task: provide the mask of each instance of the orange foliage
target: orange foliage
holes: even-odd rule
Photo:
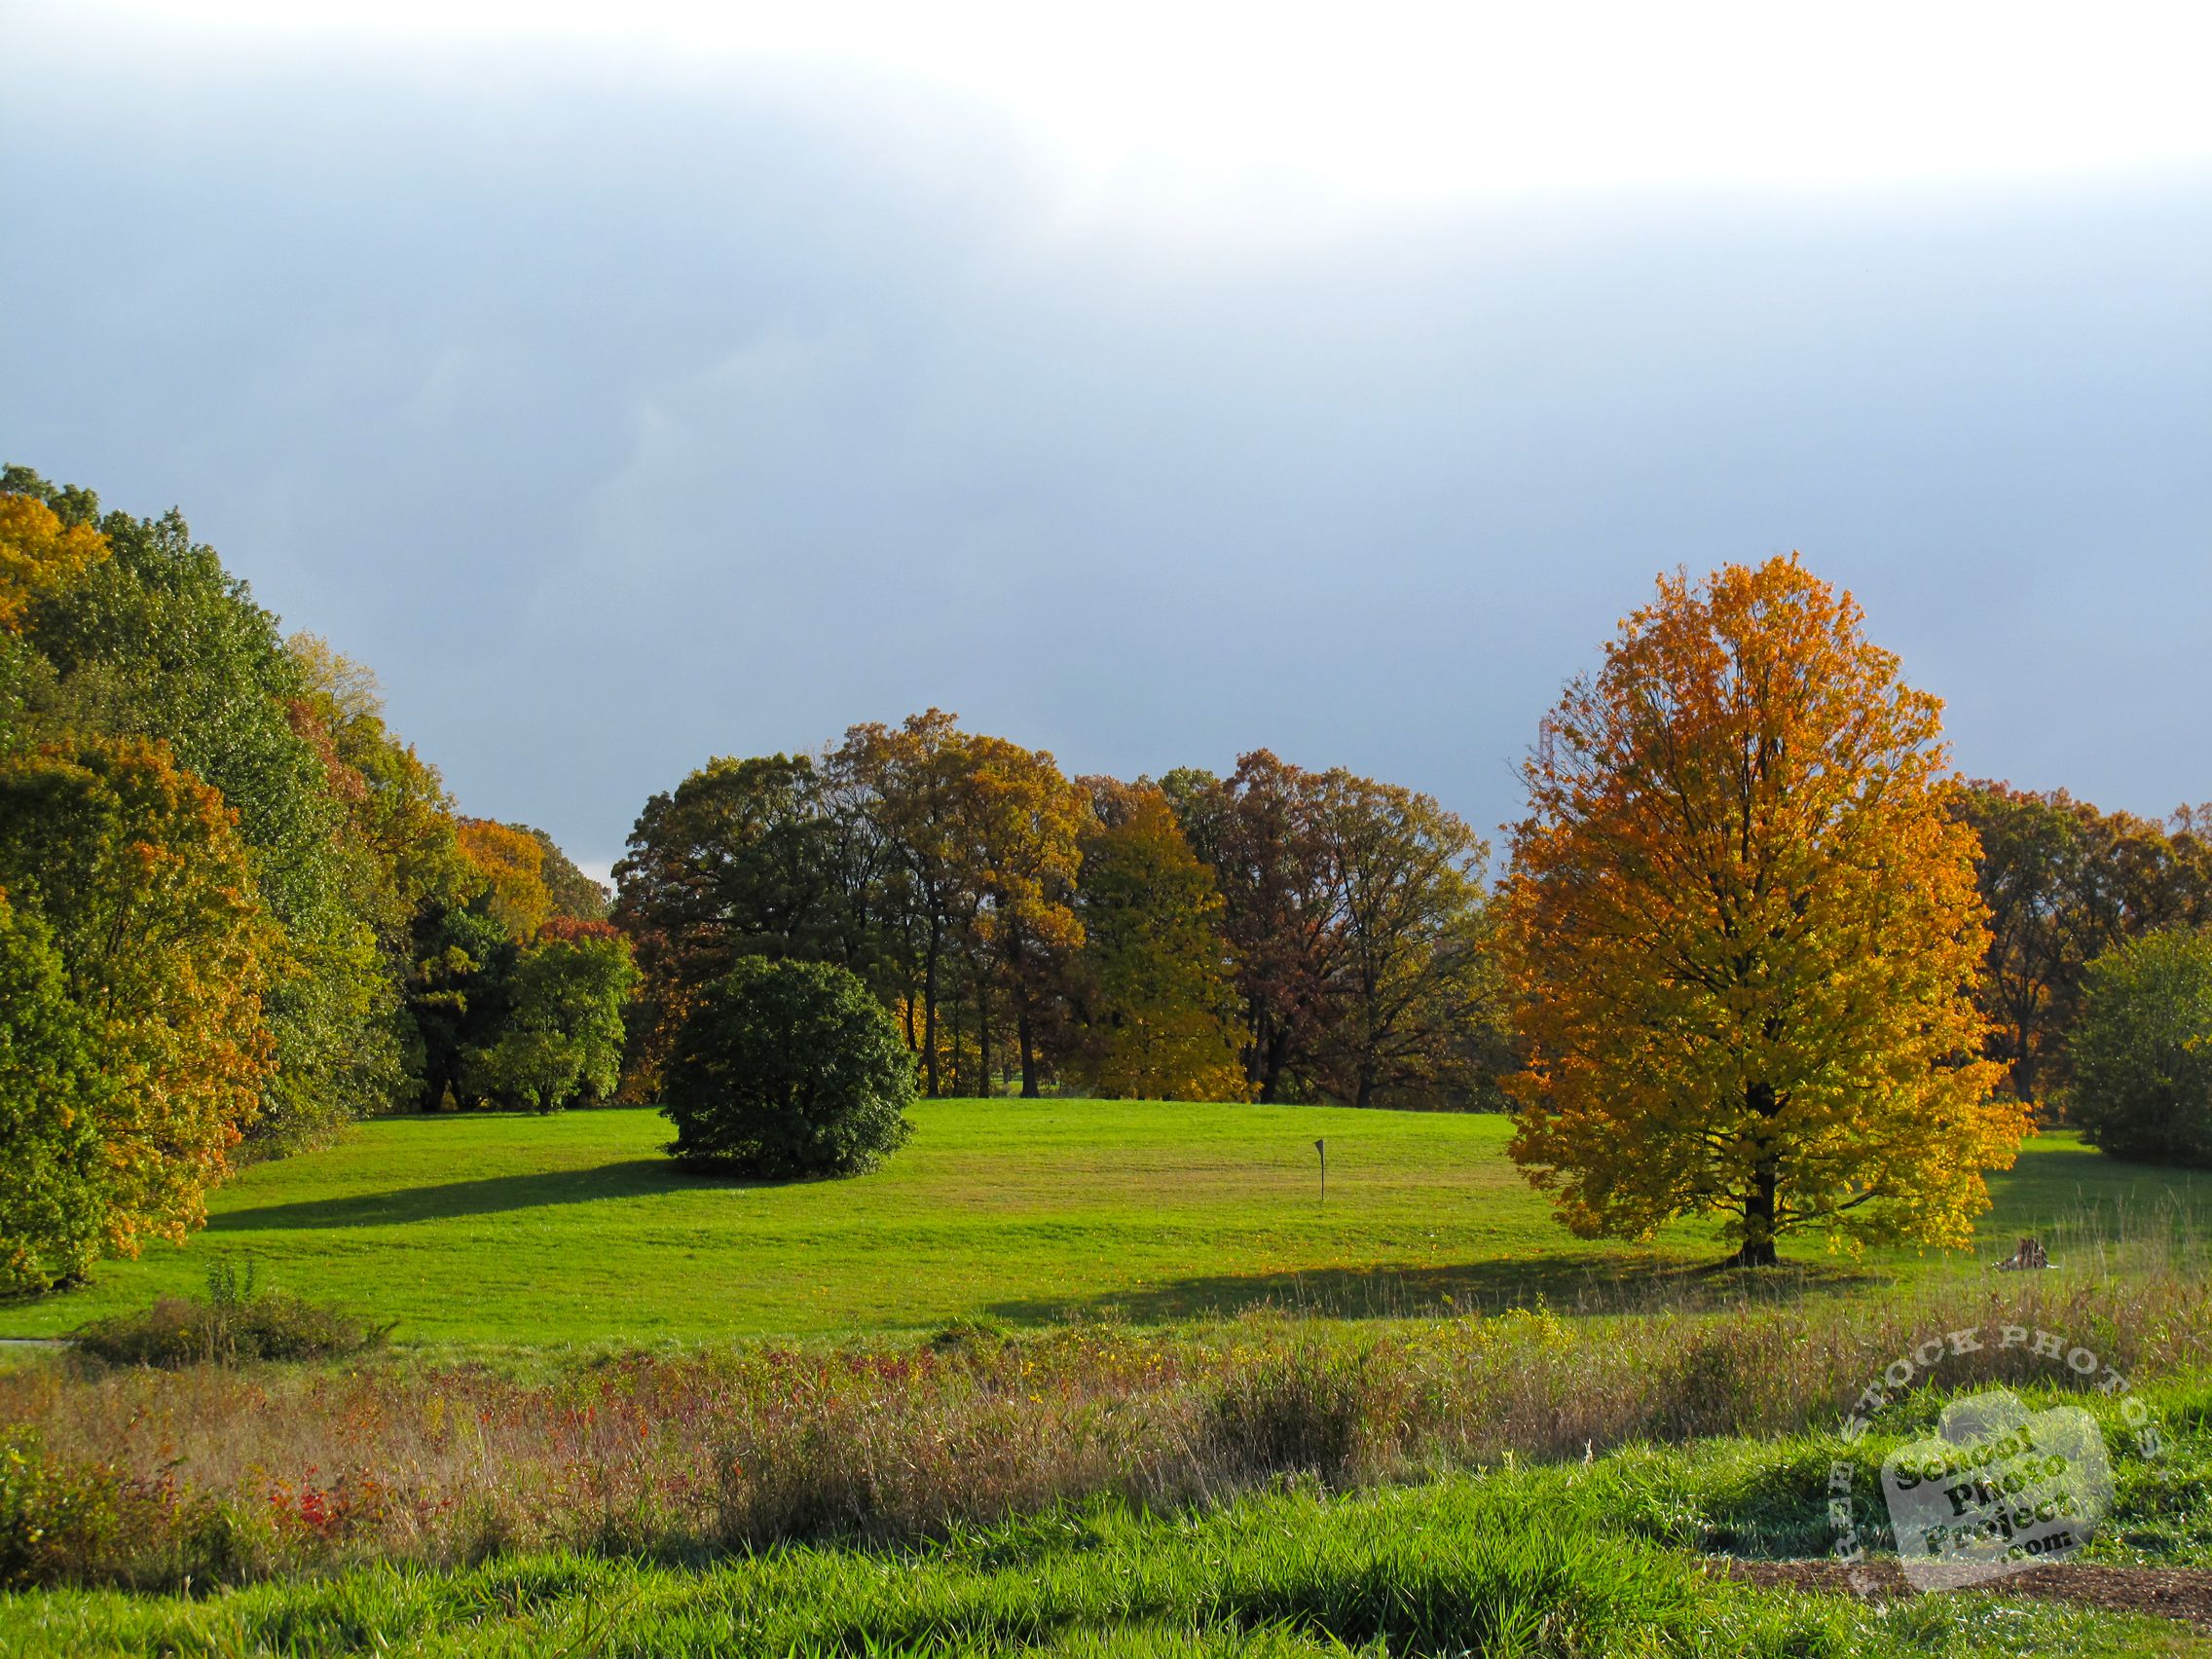
[[[1625,620],[1596,679],[1576,682],[1549,717],[1525,773],[1531,813],[1517,829],[1504,904],[1529,1062],[1509,1087],[1524,1104],[1511,1151],[1577,1233],[1643,1235],[1678,1214],[1723,1212],[1748,1263],[1772,1260],[1775,1236],[1797,1228],[1961,1244],[1987,1199],[1982,1170],[2009,1165],[2028,1124],[2021,1107],[1989,1097],[2000,1068],[1980,1060],[1985,1023],[1972,997],[1989,937],[1974,881],[1975,837],[1949,813],[1938,699],[1901,683],[1897,658],[1862,640],[1860,609],[1791,559],[1723,569],[1693,589],[1684,576],[1661,580],[1657,600]]]

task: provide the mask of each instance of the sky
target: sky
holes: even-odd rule
[[[1154,773],[1259,748],[1420,787],[1488,832],[1518,815],[1517,766],[1544,711],[1662,572],[1790,552],[1856,595],[1910,680],[1940,694],[1959,767],[2153,815],[2212,794],[2212,14],[2181,6],[780,6],[362,0],[6,0],[0,66],[0,455],[146,514],[176,505],[266,605],[378,671],[391,716],[472,814],[535,823],[603,873],[644,801],[712,756],[799,749],[933,705],[1055,755],[1070,772]]]

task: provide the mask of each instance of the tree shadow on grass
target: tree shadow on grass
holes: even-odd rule
[[[690,1188],[744,1189],[762,1183],[689,1171],[667,1159],[637,1159],[575,1169],[470,1179],[372,1194],[267,1205],[210,1216],[208,1234],[276,1230],[315,1230],[404,1225],[601,1199],[656,1197]]]
[[[1026,1299],[995,1303],[988,1311],[998,1318],[1024,1322],[1113,1317],[1147,1325],[1269,1308],[1303,1316],[1366,1319],[1489,1314],[1542,1306],[1561,1315],[1579,1316],[1668,1311],[1694,1312],[1789,1305],[1814,1297],[1891,1282],[1879,1273],[1813,1263],[1791,1263],[1770,1270],[1714,1272],[1710,1267],[1627,1255],[1593,1257],[1583,1255],[1523,1258],[1427,1267],[1390,1266],[1186,1277],[1082,1299]]]

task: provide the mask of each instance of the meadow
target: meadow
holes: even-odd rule
[[[1571,1239],[1505,1160],[1502,1119],[1304,1108],[999,1100],[922,1103],[913,1144],[867,1177],[772,1187],[684,1176],[660,1157],[664,1121],[629,1110],[373,1121],[331,1148],[250,1169],[216,1195],[211,1226],[189,1246],[105,1267],[92,1287],[0,1309],[0,1334],[38,1337],[201,1285],[206,1263],[252,1253],[265,1281],[397,1322],[393,1350],[344,1361],[146,1370],[20,1347],[0,1361],[0,1659],[51,1654],[785,1655],[1210,1654],[2190,1654],[2212,1627],[2212,1299],[2197,1224],[2212,1178],[2119,1163],[2057,1132],[2029,1142],[1971,1252],[1833,1257],[1802,1245],[1781,1271],[1714,1273],[1715,1234],[1680,1227],[1645,1249]],[[1872,1603],[1743,1572],[1826,1552],[1828,1470],[1844,1459],[1871,1492],[1886,1450],[1932,1429],[1944,1395],[1993,1383],[2089,1406],[2108,1435],[2118,1493],[2089,1570],[2126,1577],[2100,1607],[2010,1590]],[[2137,1449],[2121,1406],[2021,1346],[1989,1346],[1854,1442],[1838,1432],[1854,1395],[1929,1333],[2002,1322],[2064,1332],[2128,1375],[2166,1435],[2156,1455]],[[2051,1240],[2054,1272],[1989,1273],[2022,1233]],[[2197,1623],[2140,1614],[2178,1568]],[[1319,1196],[1315,1137],[1329,1144],[1328,1199]]]
[[[42,1300],[0,1305],[0,1337],[44,1337],[201,1285],[210,1257],[252,1258],[265,1281],[393,1323],[396,1344],[476,1347],[637,1345],[930,1330],[961,1317],[1030,1326],[1078,1317],[1154,1325],[1268,1304],[1324,1315],[1370,1317],[1547,1304],[1566,1310],[1639,1305],[1654,1286],[1722,1253],[1710,1227],[1677,1226],[1648,1248],[1573,1239],[1503,1156],[1509,1122],[1495,1116],[1108,1101],[923,1101],[912,1142],[875,1173],[844,1181],[762,1186],[683,1174],[662,1153],[669,1124],[648,1110],[386,1119],[362,1124],[335,1146],[252,1167],[211,1196],[209,1227],[183,1249],[155,1243],[138,1261],[103,1263],[92,1286]],[[2015,1169],[1995,1177],[1979,1255],[2004,1255],[2022,1233],[2094,1243],[2127,1216],[2160,1215],[2186,1226],[2212,1202],[2212,1175],[2124,1165],[2053,1132],[2029,1141]],[[1794,1246],[1791,1284],[1851,1285],[1957,1270],[1972,1261],[1915,1251],[1832,1257],[1816,1244]],[[1316,1138],[1328,1145],[1327,1201],[1321,1200]]]

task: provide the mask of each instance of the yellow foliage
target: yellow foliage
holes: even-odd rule
[[[529,832],[488,820],[462,818],[458,825],[459,849],[489,884],[488,909],[518,943],[530,943],[552,911],[552,900],[542,876],[544,853],[541,845]]]
[[[31,496],[0,495],[0,631],[18,629],[32,602],[66,585],[109,554],[107,538],[92,526],[64,526],[51,508]]]
[[[110,1087],[100,1129],[110,1245],[129,1254],[149,1235],[177,1241],[204,1220],[204,1193],[228,1175],[228,1152],[257,1109],[275,1055],[262,999],[286,960],[282,936],[262,905],[233,814],[216,791],[177,765],[165,745],[96,741],[22,758],[0,768],[0,870],[16,903],[35,908],[53,929],[74,999],[93,1019]]]

